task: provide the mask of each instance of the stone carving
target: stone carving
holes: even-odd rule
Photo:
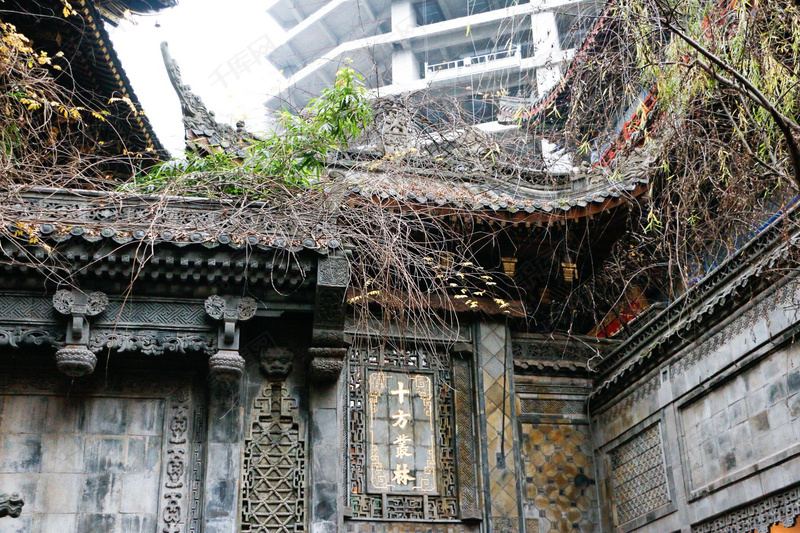
[[[587,416],[585,402],[581,400],[563,399],[553,399],[533,398],[520,396],[520,414],[527,414],[553,417],[574,416]]]
[[[95,325],[144,324],[152,324],[176,326],[188,326],[201,327],[206,326],[205,310],[195,303],[186,303],[174,301],[166,302],[127,299],[112,301],[103,313],[95,321]]]
[[[33,345],[38,346],[45,345],[60,346],[63,342],[64,338],[64,334],[46,329],[24,329],[19,327],[11,330],[4,329],[0,330],[0,346],[9,346],[13,348],[18,348],[25,345]]]
[[[609,452],[611,463],[611,479],[613,488],[617,525],[621,525],[670,503],[666,474],[660,424],[655,424],[637,434],[632,438]]]
[[[243,121],[238,121],[236,131],[231,126],[217,122],[214,113],[208,110],[200,98],[191,91],[191,86],[182,84],[182,78],[179,66],[171,56],[166,42],[161,42],[162,56],[168,75],[180,101],[185,129],[186,150],[204,155],[209,155],[219,151],[237,155],[243,158],[248,156],[244,148],[253,143],[254,137],[245,130]]]
[[[558,361],[571,361],[584,362],[589,359],[598,354],[598,348],[579,342],[549,342],[546,340],[539,341],[529,340],[519,340],[515,339],[512,343],[512,351],[515,360],[526,359],[535,360]]]
[[[347,348],[313,347],[308,349],[311,357],[310,377],[314,382],[336,382],[344,366],[344,358],[347,352]]]
[[[271,379],[283,379],[290,374],[293,367],[294,354],[288,349],[276,347],[262,349],[259,354],[260,365],[261,369],[265,376]]]
[[[203,458],[205,454],[205,437],[207,432],[206,423],[207,414],[204,406],[195,404],[193,427],[193,437],[190,444],[191,448],[191,455],[189,459],[191,466],[190,477],[188,481],[190,502],[187,533],[199,533],[203,530],[202,513],[202,498],[205,473],[203,467]]]
[[[237,316],[238,320],[248,320],[254,316],[255,316],[257,309],[257,305],[255,301],[251,298],[239,298],[237,305]]]
[[[24,502],[19,493],[12,493],[11,495],[5,494],[0,494],[0,518],[7,517],[15,518],[20,516]]]
[[[780,523],[785,527],[791,528],[795,525],[800,514],[800,487],[794,488],[750,504],[716,518],[692,527],[692,533],[769,533],[771,526]]]
[[[308,349],[311,356],[310,377],[312,381],[327,382],[335,382],[343,369],[347,348],[344,340],[345,296],[350,277],[349,264],[345,256],[333,254],[319,259],[318,264],[312,343],[316,346]]]
[[[479,524],[443,523],[421,522],[387,522],[379,523],[372,521],[345,521],[345,533],[479,533],[481,530]],[[527,529],[528,533],[534,533],[540,531],[537,529]]]
[[[624,398],[601,414],[598,418],[599,424],[604,427],[608,427],[624,413],[629,412],[638,403],[652,396],[658,391],[660,384],[660,376],[656,374],[639,385],[629,394]]]
[[[796,283],[787,283],[772,294],[760,301],[704,342],[689,350],[678,360],[670,366],[670,375],[679,376],[692,366],[700,363],[726,345],[736,336],[747,330],[751,329],[758,322],[768,316],[771,311],[777,308],[788,308],[796,304],[795,299],[797,287]]]
[[[239,329],[236,322],[250,320],[257,312],[257,303],[252,298],[231,296],[225,297],[214,295],[207,298],[205,302],[206,313],[212,318],[223,322],[218,334],[218,340],[219,352],[211,357],[209,361],[209,367],[212,376],[221,381],[234,381],[239,379],[243,372],[245,362],[239,353]]]
[[[169,419],[166,454],[166,465],[163,486],[163,499],[160,516],[161,524],[159,531],[166,533],[181,533],[186,523],[186,517],[184,513],[187,490],[186,473],[186,464],[188,447],[189,417],[190,410],[189,399],[189,392],[186,388],[178,390],[170,399]]]
[[[224,299],[217,295],[212,295],[206,299],[204,306],[206,313],[213,318],[219,320],[223,318],[226,307],[226,303]]]
[[[209,358],[209,367],[211,374],[221,381],[233,381],[237,379],[242,375],[245,365],[244,359],[239,355],[238,351],[228,350],[220,350]]]
[[[70,316],[72,320],[68,323],[66,337],[66,347],[62,348],[56,352],[56,362],[58,369],[70,377],[79,377],[87,375],[93,372],[97,362],[97,358],[89,348],[90,338],[88,317],[95,316],[103,312],[108,304],[108,297],[102,292],[85,293],[77,290],[59,290],[53,297],[53,306],[59,313]]]
[[[345,256],[332,256],[318,262],[318,272],[317,283],[326,286],[347,287],[350,279],[350,274],[349,263]]]
[[[191,351],[213,354],[216,350],[216,337],[185,333],[171,334],[147,330],[142,330],[134,333],[98,331],[93,332],[89,344],[89,349],[96,353],[108,350],[114,350],[120,352],[138,351],[145,355],[154,355],[159,356],[165,353],[184,353]]]
[[[381,140],[386,154],[395,154],[406,151],[413,147],[413,140],[409,130],[409,125],[411,118],[407,111],[400,106],[392,106],[385,111],[383,118],[383,125],[381,129]]]
[[[249,434],[244,444],[244,452],[241,503],[241,532],[246,533],[295,533],[306,531],[305,498],[306,453],[305,442],[301,437],[296,414],[296,402],[289,396],[284,383],[273,382],[266,386],[261,395],[255,400]]]
[[[257,308],[256,302],[252,298],[246,297],[237,298],[235,297],[229,297],[225,298],[217,295],[214,295],[207,298],[204,305],[207,314],[212,318],[219,320],[223,320],[227,323],[238,321],[245,321],[255,316]]]
[[[68,346],[57,351],[55,355],[57,368],[63,373],[72,377],[81,377],[90,374],[94,371],[97,361],[95,354],[83,345]]]
[[[95,316],[101,313],[105,309],[108,304],[108,296],[101,292],[93,292],[85,295],[85,299],[81,299],[76,296],[76,292],[67,290],[60,290],[53,296],[53,306],[59,313],[67,315],[81,313],[87,316]]]
[[[52,299],[42,297],[38,298],[34,297],[10,295],[3,295],[0,299],[0,316],[2,319],[34,321],[48,321],[52,319],[53,311]]]

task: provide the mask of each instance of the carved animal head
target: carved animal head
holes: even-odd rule
[[[288,349],[278,347],[262,348],[259,355],[261,368],[267,378],[274,379],[281,379],[286,377],[291,371],[293,367],[294,354]]]

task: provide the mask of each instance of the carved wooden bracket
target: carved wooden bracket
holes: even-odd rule
[[[0,519],[7,516],[10,517],[15,518],[20,516],[24,502],[19,493],[14,493],[9,496],[8,494],[0,494]]]
[[[74,288],[74,290],[59,290],[53,297],[53,307],[61,314],[71,318],[67,325],[66,346],[56,352],[56,363],[60,371],[72,377],[80,377],[93,373],[97,360],[95,355],[88,347],[90,340],[90,331],[89,317],[99,315],[108,306],[108,298],[103,292],[96,292],[86,293]]]
[[[347,344],[344,339],[345,297],[350,277],[349,262],[343,254],[332,254],[318,259],[317,279],[312,337],[312,347],[308,349],[311,357],[310,377],[315,382],[331,382],[337,380],[344,365],[344,358],[347,352]]]
[[[220,381],[234,381],[239,379],[243,373],[245,362],[239,353],[239,322],[248,320],[255,315],[257,308],[256,301],[248,297],[224,296],[213,295],[206,299],[205,304],[206,313],[212,318],[222,322],[218,334],[218,352],[209,358],[209,366],[211,375]]]

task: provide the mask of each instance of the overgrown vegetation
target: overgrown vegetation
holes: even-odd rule
[[[53,57],[44,52],[34,50],[31,42],[12,25],[0,21],[0,182],[4,188],[12,189],[33,184],[44,186],[52,185],[56,176],[68,183],[73,179],[91,173],[94,161],[91,137],[87,132],[89,124],[105,121],[108,111],[90,109],[74,95],[55,82],[53,75],[69,66],[60,52]]]
[[[177,196],[217,198],[223,217],[201,229],[209,240],[225,234],[242,243],[250,235],[264,236],[300,250],[305,239],[311,238],[323,245],[334,240],[344,243],[351,265],[351,293],[349,297],[355,320],[371,327],[402,328],[423,337],[434,331],[447,331],[458,323],[457,310],[476,309],[478,298],[489,300],[499,313],[510,313],[508,299],[493,275],[477,264],[470,250],[459,245],[465,235],[444,217],[431,213],[408,213],[371,201],[352,201],[348,188],[327,175],[329,157],[363,136],[373,120],[372,109],[359,75],[349,68],[341,69],[333,87],[326,90],[300,115],[281,114],[279,133],[249,145],[246,159],[220,151],[210,156],[170,161],[123,184],[90,179],[95,162],[80,150],[91,152],[91,136],[85,136],[83,145],[59,127],[64,122],[80,134],[88,119],[103,120],[103,112],[87,114],[74,105],[74,96],[60,89],[47,62],[30,49],[17,47],[7,59],[6,71],[0,72],[7,102],[2,126],[8,133],[18,124],[27,138],[20,144],[26,151],[7,150],[5,164],[22,170],[6,182],[0,213],[6,238],[24,241],[32,250],[27,261],[51,280],[65,286],[73,282],[69,259],[60,256],[59,248],[40,244],[30,220],[15,220],[13,206],[24,202],[20,193],[41,186],[67,187],[81,185],[108,192],[95,201],[105,220],[114,220],[114,230],[123,233],[133,231],[133,225],[114,213],[130,199],[147,208],[150,229],[137,254],[144,262],[164,230],[181,236],[198,228],[189,228],[169,212]],[[26,207],[34,210],[33,220],[57,220],[64,216],[46,202]],[[62,144],[74,150],[70,157],[48,156],[48,147]],[[30,105],[33,93],[47,95],[47,105]],[[47,250],[44,260],[35,253],[37,245]]]
[[[282,113],[278,133],[250,144],[246,157],[222,152],[168,162],[123,184],[105,181],[89,125],[105,120],[103,111],[90,111],[55,82],[53,72],[64,60],[40,55],[12,27],[4,26],[2,55],[3,163],[8,203],[21,190],[35,186],[89,186],[110,191],[117,201],[146,194],[153,214],[152,228],[188,231],[167,216],[173,196],[213,197],[223,202],[230,221],[204,230],[211,234],[266,234],[298,245],[308,235],[321,242],[335,238],[351,249],[351,301],[357,320],[427,330],[457,325],[459,310],[479,308],[479,299],[486,298],[508,315],[509,300],[518,297],[514,283],[483,270],[467,242],[492,240],[485,227],[478,236],[468,208],[442,214],[379,201],[357,200],[342,180],[330,176],[329,158],[336,153],[365,174],[420,175],[435,179],[466,179],[482,184],[537,180],[539,187],[554,183],[537,170],[539,154],[520,145],[508,151],[487,136],[471,130],[454,105],[439,101],[436,122],[417,110],[432,106],[423,93],[374,111],[357,73],[347,67],[340,72],[335,83],[298,115]],[[573,152],[577,168],[593,152],[610,176],[626,172],[626,153],[634,149],[651,155],[651,198],[631,214],[631,231],[617,246],[609,261],[597,265],[593,277],[580,278],[551,308],[559,315],[550,322],[575,333],[584,333],[635,286],[671,298],[745,241],[770,215],[785,207],[797,193],[795,151],[798,137],[800,12],[790,0],[611,0],[593,32],[596,45],[586,47],[573,64],[567,84],[571,94],[566,107],[546,109],[541,121],[549,123],[548,136]],[[414,144],[381,157],[350,150],[356,144],[369,144],[391,121],[406,123]],[[545,304],[528,295],[534,311]],[[15,222],[1,212],[5,225]],[[523,135],[513,142],[532,142]],[[575,316],[585,317],[578,328]]]
[[[574,65],[569,84],[571,94],[567,109],[548,108],[539,121],[563,120],[558,140],[586,158],[593,151],[598,162],[624,172],[624,153],[635,148],[654,156],[655,164],[651,166],[651,200],[641,215],[632,216],[632,234],[618,244],[614,257],[589,293],[605,292],[611,301],[620,298],[619,279],[644,288],[656,286],[669,300],[749,240],[768,219],[794,201],[800,181],[800,162],[798,158],[800,58],[800,8],[789,0],[611,0],[595,26],[594,37]]]
[[[160,165],[143,176],[136,176],[124,188],[142,192],[168,192],[172,194],[191,194],[243,196],[257,198],[270,196],[276,180],[290,186],[304,186],[323,176],[332,153],[342,150],[363,133],[373,120],[372,109],[361,76],[351,68],[345,67],[338,71],[333,86],[326,89],[299,114],[284,111],[279,115],[276,130],[264,139],[255,139],[246,147],[247,157],[242,159],[238,154],[220,150],[208,156],[189,154],[186,159],[170,161]]]

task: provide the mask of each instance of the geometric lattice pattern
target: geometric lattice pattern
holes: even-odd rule
[[[800,519],[800,488],[797,487],[764,499],[699,525],[692,528],[692,533],[769,533],[772,525],[781,524],[785,527],[793,527]]]
[[[456,403],[456,422],[458,430],[458,468],[460,503],[462,517],[481,517],[481,501],[479,495],[479,484],[476,470],[478,466],[476,447],[476,436],[474,420],[474,408],[473,403],[474,393],[471,364],[469,360],[460,358],[453,358],[453,375]]]
[[[283,383],[271,383],[255,401],[254,414],[249,436],[245,441],[242,492],[242,532],[263,533],[293,533],[305,531],[305,473],[306,467],[305,444],[299,437],[299,429],[295,414],[296,408]]]
[[[520,414],[566,415],[585,415],[586,411],[584,407],[584,402],[580,400],[546,399],[537,398],[530,398],[520,397]]]
[[[592,452],[586,432],[587,426],[564,424],[534,424],[522,423],[522,447],[526,496],[539,512],[539,531],[550,533],[589,533],[595,530],[596,500],[597,496],[593,476]]]
[[[348,356],[347,423],[348,428],[345,461],[348,466],[347,478],[348,482],[347,493],[353,519],[394,520],[458,520],[458,511],[453,387],[450,357],[442,352],[432,355],[420,350],[396,350],[387,348],[367,350],[351,349]],[[427,374],[433,377],[433,390],[435,394],[435,413],[434,422],[436,445],[436,470],[440,484],[438,495],[397,494],[385,495],[369,491],[366,481],[367,417],[367,373],[377,370]]]
[[[660,429],[660,424],[655,424],[641,432],[632,439],[622,444],[609,452],[611,463],[611,475],[616,511],[617,525],[621,525],[671,502],[670,501],[665,469],[663,448]]]

